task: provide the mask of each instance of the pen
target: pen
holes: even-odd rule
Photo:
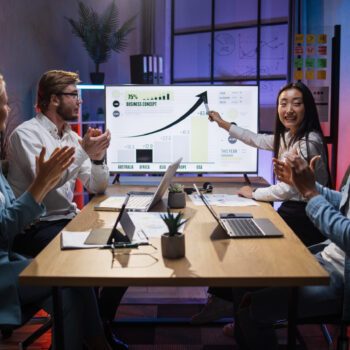
[[[142,228],[141,230],[140,228],[140,230],[144,236],[147,241],[148,241],[148,237]]]
[[[114,248],[118,249],[123,248],[136,248],[140,245],[137,243],[118,243],[114,244],[110,244],[104,245],[100,248],[105,249],[110,249]]]

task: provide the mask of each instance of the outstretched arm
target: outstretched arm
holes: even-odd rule
[[[209,118],[208,118],[212,123],[213,121],[215,122],[219,125],[218,126],[228,131],[229,131],[230,127],[231,127],[231,123],[228,122],[222,119],[219,113],[215,111],[209,111],[208,114]]]

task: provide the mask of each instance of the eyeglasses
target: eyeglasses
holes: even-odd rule
[[[72,99],[79,100],[80,98],[80,97],[78,93],[76,92],[59,92],[61,93],[56,93],[56,95],[64,95],[71,96],[74,98]]]

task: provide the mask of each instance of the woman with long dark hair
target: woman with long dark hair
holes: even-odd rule
[[[327,150],[320,124],[314,99],[310,90],[301,82],[285,84],[278,93],[274,135],[256,134],[223,120],[217,112],[209,111],[209,119],[216,122],[220,127],[229,131],[230,135],[245,143],[254,147],[273,151],[275,158],[283,160],[284,154],[295,148],[302,157],[309,162],[316,155],[321,155],[321,159],[316,162],[316,177],[318,182],[323,185],[330,185],[330,177]],[[306,201],[295,188],[284,183],[279,183],[265,188],[260,188],[253,191],[250,186],[244,186],[237,193],[242,196],[262,201],[283,201],[278,211],[282,217],[303,242],[307,246],[318,243],[325,238],[310,221],[305,213]]]
[[[212,111],[208,112],[210,121],[214,121],[222,128],[228,131],[231,136],[253,147],[273,151],[275,158],[283,160],[286,153],[296,148],[297,153],[308,162],[316,155],[322,156],[316,163],[315,173],[317,182],[325,186],[330,186],[330,174],[328,166],[328,158],[326,145],[319,120],[315,102],[310,90],[301,82],[289,83],[282,87],[277,97],[274,135],[257,134],[222,119],[218,112]],[[306,200],[294,187],[282,182],[265,188],[259,188],[253,191],[250,186],[245,186],[238,190],[239,195],[261,201],[283,201],[278,212],[286,222],[303,242],[307,247],[325,240],[325,238],[308,218],[305,211]],[[232,294],[231,288],[209,288],[208,292],[212,295],[208,298],[207,304],[200,313],[192,317],[192,323],[197,324],[208,322],[223,317],[229,317],[233,314],[231,298]]]

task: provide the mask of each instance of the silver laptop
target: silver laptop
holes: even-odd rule
[[[169,165],[158,186],[157,190],[154,192],[134,192],[136,191],[129,192],[130,197],[126,207],[126,211],[135,211],[146,212],[148,211],[161,200],[164,194],[168,188],[182,160],[182,157],[175,162]],[[108,210],[108,208],[104,207],[104,203],[102,202],[95,206],[95,210]],[[119,206],[112,209],[117,211],[121,209],[121,203],[119,208]]]
[[[234,238],[261,238],[278,237],[282,237],[283,235],[270,220],[266,218],[260,219],[254,219],[245,217],[241,218],[237,215],[239,217],[231,218],[219,218],[211,206],[208,201],[204,196],[199,190],[194,183],[194,187],[198,195],[204,203],[212,215],[219,224],[228,235],[229,237]]]

